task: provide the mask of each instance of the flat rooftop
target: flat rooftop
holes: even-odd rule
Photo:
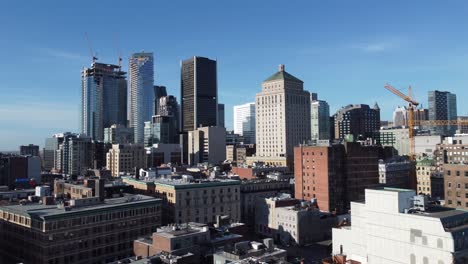
[[[128,177],[124,178],[131,182],[134,182],[142,184],[151,184],[153,183],[158,185],[162,185],[178,189],[202,188],[205,187],[223,186],[232,185],[241,185],[241,180],[223,179],[208,180],[206,179],[197,179],[189,181],[185,179],[172,179],[160,178],[152,179],[147,181],[143,180],[139,180],[132,178]]]
[[[36,203],[21,205],[13,205],[0,207],[0,211],[4,211],[31,217],[45,220],[59,217],[70,216],[81,214],[91,213],[93,211],[100,211],[112,209],[116,207],[131,207],[151,203],[159,202],[162,200],[153,197],[142,195],[126,195],[126,196],[117,198],[107,199],[103,203],[71,207],[70,211],[55,205],[47,205]]]

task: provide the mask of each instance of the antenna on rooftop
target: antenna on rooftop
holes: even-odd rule
[[[118,35],[116,32],[115,39],[116,50],[118,57],[118,64],[120,70],[122,66],[122,57],[120,49],[119,48]]]

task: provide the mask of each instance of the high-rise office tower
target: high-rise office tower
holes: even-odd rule
[[[104,128],[109,127],[114,124],[126,125],[127,121],[127,90],[126,73],[122,71],[120,66],[94,62],[91,67],[83,69],[82,74],[82,91],[81,114],[81,132],[95,140],[104,140]]]
[[[356,104],[354,105],[348,105],[338,110],[334,116],[335,132],[335,138],[339,139],[343,139],[349,135],[353,136],[354,140],[358,139],[360,137],[368,138],[370,137],[374,137],[376,132],[380,129],[380,108],[376,103],[372,109],[368,105],[360,104]]]
[[[456,95],[446,91],[434,91],[428,91],[429,115],[429,120],[457,120],[457,108]],[[435,126],[431,127],[431,131],[437,134],[444,135],[453,135],[458,127],[456,126]]]
[[[218,117],[217,126],[221,127],[225,127],[225,105],[223,104],[218,104]]]
[[[134,137],[135,143],[143,143],[144,133],[144,122],[150,121],[152,116],[154,113],[155,88],[153,84],[154,82],[154,70],[153,53],[140,52],[142,53],[133,53],[129,60],[129,84],[130,88],[129,108],[130,112],[129,117],[129,124],[134,130]]]
[[[167,96],[167,91],[165,86],[154,86],[154,108],[153,115],[157,115],[161,114],[157,111],[159,111],[160,99],[163,97]]]
[[[316,140],[326,140],[330,139],[330,119],[329,106],[327,102],[322,100],[318,100],[317,94],[313,93],[311,95],[311,139]]]
[[[396,127],[403,127],[408,125],[408,115],[406,107],[401,107],[399,106],[394,110],[393,115],[393,126]]]
[[[256,124],[255,120],[256,120],[255,102],[251,102],[253,103],[248,103],[241,105],[234,106],[234,134],[239,134],[237,135],[243,136],[245,144],[255,144],[256,140],[255,135]]]
[[[218,113],[217,72],[217,61],[206,58],[195,56],[181,62],[181,130],[184,132],[192,131],[201,126],[216,126],[217,124]]]
[[[24,145],[20,146],[20,155],[33,156],[39,156],[39,147],[38,145],[30,144],[28,145]]]
[[[256,158],[268,164],[285,166],[286,165],[291,166],[293,162],[293,156],[294,146],[309,140],[311,135],[310,114],[310,93],[303,90],[303,81],[291,75],[284,70],[284,65],[280,65],[279,71],[274,74],[262,83],[262,91],[256,95],[256,139],[257,147]]]

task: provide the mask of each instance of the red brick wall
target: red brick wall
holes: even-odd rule
[[[255,179],[256,177],[254,176],[253,169],[251,168],[233,167],[232,168],[232,173],[239,175],[241,179]]]

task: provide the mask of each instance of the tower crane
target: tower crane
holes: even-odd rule
[[[93,51],[91,43],[88,36],[87,32],[85,32],[85,36],[88,46],[90,53],[90,54],[92,57],[93,65],[98,59],[94,52]]]
[[[384,87],[385,88],[399,97],[408,102],[408,131],[410,147],[410,160],[415,160],[415,142],[414,135],[415,137],[414,126],[445,126],[464,125],[468,125],[468,120],[414,120],[414,111],[419,104],[418,102],[413,99],[411,86],[409,86],[408,95],[404,94],[387,83]]]

